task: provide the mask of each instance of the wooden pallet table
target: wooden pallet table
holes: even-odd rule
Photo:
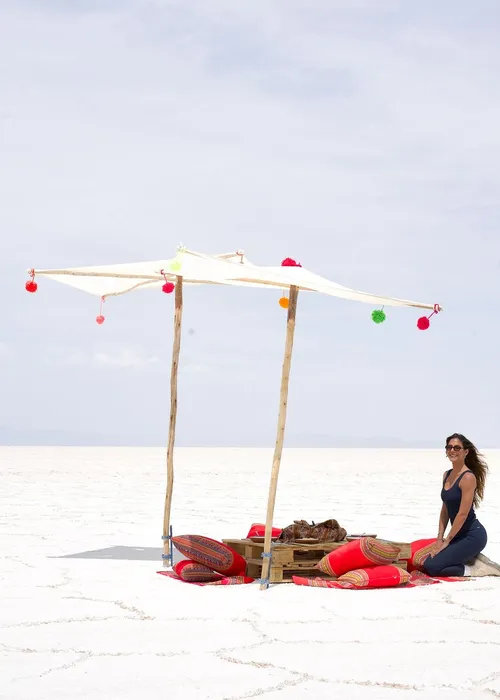
[[[270,583],[291,583],[294,575],[332,579],[316,568],[317,564],[326,554],[348,543],[344,542],[323,542],[315,544],[295,543],[283,543],[273,542],[271,564],[269,577]],[[222,541],[244,557],[247,563],[246,574],[254,578],[261,578],[264,546],[264,542],[257,542],[247,539],[224,539]],[[406,561],[411,555],[411,546],[407,543],[391,542],[400,548],[399,560],[394,564],[406,570]],[[384,542],[388,540],[378,540]]]

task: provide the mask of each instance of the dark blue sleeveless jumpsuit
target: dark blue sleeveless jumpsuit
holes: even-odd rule
[[[478,519],[472,506],[461,529],[446,548],[435,556],[427,558],[423,565],[424,571],[431,576],[464,576],[464,565],[470,562],[485,548],[487,541],[487,534],[485,529]],[[441,494],[442,501],[446,505],[452,526],[460,508],[462,493],[459,484],[464,474],[471,470],[464,471],[456,480],[449,490],[445,490],[444,485],[452,470],[449,470],[445,477]]]

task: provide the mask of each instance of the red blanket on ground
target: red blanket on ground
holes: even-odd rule
[[[214,582],[196,582],[186,581],[182,579],[173,571],[158,571],[157,573],[180,582],[198,586],[216,586],[237,585],[253,583],[255,579],[244,576],[234,576],[226,577]]]
[[[418,571],[411,572],[410,582],[398,588],[410,588],[437,584],[441,582],[451,582],[470,581],[470,577],[460,577],[432,578],[423,573]],[[218,581],[205,583],[191,582],[184,581],[171,571],[159,571],[156,573],[181,582],[197,586],[238,585],[251,583],[255,580],[248,577],[238,576],[226,577]],[[335,588],[337,589],[344,588],[335,581],[318,578],[308,578],[293,576],[293,583],[300,586],[304,586],[326,588]],[[369,590],[377,590],[373,588]]]
[[[437,584],[441,582],[452,582],[467,581],[472,579],[465,577],[432,578],[423,573],[415,570],[411,575],[409,583],[398,588],[411,588],[419,586],[423,586]],[[297,576],[293,576],[293,583],[300,586],[343,589],[344,587],[333,580],[327,580],[320,578],[305,578]],[[351,590],[362,590],[360,589],[348,589]],[[368,590],[377,590],[373,588]]]

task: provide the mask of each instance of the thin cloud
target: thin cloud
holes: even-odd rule
[[[150,356],[142,354],[131,348],[124,348],[115,352],[105,352],[101,351],[87,352],[74,352],[70,351],[66,352],[59,350],[52,358],[51,363],[66,367],[113,368],[125,370],[144,370],[153,368],[157,370],[161,368],[161,362],[159,358],[155,356]]]
[[[132,350],[124,349],[114,354],[100,352],[94,353],[92,359],[94,364],[103,367],[114,367],[122,369],[143,369],[151,367],[157,367],[160,363],[159,358],[152,356],[142,357]]]

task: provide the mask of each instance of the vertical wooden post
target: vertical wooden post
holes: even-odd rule
[[[260,589],[265,590],[269,585],[269,576],[271,561],[271,538],[278,479],[285,433],[288,397],[288,390],[294,337],[298,292],[298,287],[292,286],[290,290],[285,350],[282,371],[279,412],[276,441],[271,475],[267,511],[261,582]]]
[[[174,452],[177,412],[177,384],[181,337],[182,312],[183,308],[183,278],[178,275],[175,290],[174,336],[172,356],[170,388],[170,416],[166,463],[167,461],[167,481],[164,507],[163,530],[163,567],[173,566],[173,549],[171,545],[171,538],[170,519],[174,477]]]

